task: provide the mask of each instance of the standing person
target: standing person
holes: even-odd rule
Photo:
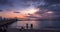
[[[26,29],[28,29],[28,22],[26,25]]]
[[[33,24],[31,24],[30,28],[33,29]]]

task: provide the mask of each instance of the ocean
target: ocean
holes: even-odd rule
[[[10,25],[9,25],[9,28],[17,28],[20,29],[21,27],[24,27],[24,29],[27,29],[27,26],[28,26],[28,29],[31,29],[31,23],[33,27],[33,29],[43,29],[43,28],[57,28],[57,29],[60,29],[60,21],[18,21]],[[28,25],[27,25],[28,24]]]

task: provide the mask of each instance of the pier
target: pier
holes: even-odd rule
[[[9,19],[7,20],[0,20],[0,32],[6,32],[8,27],[8,25],[9,25],[17,21],[17,19]]]

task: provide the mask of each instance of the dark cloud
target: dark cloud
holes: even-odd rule
[[[0,5],[8,5],[13,6],[12,2],[13,4],[13,2],[9,0],[0,0]]]
[[[19,12],[13,12],[16,13],[21,13]]]
[[[37,18],[35,19],[40,18],[32,15],[29,16],[25,16],[28,18]]]
[[[3,4],[1,5],[6,4],[7,4],[8,0],[0,0],[0,4]]]
[[[60,5],[55,4],[55,6],[53,5],[54,6],[49,6],[48,9],[55,12],[55,13],[60,14],[59,11],[60,13]]]
[[[60,9],[60,4],[54,4],[56,5],[52,5],[48,7],[48,9],[58,12],[56,11],[60,11],[59,7]]]
[[[46,5],[42,5],[36,6],[39,8],[44,11],[43,9],[48,9],[48,10],[56,12],[58,14],[59,13],[60,15],[59,11],[60,13],[60,0],[44,0],[45,4]]]
[[[59,4],[60,2],[60,0],[43,0],[46,2],[50,4]]]
[[[0,10],[1,13],[3,10]]]
[[[30,1],[35,2],[40,1],[42,0],[21,0],[24,1]]]

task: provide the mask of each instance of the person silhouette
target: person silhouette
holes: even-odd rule
[[[32,25],[31,23],[30,28],[33,29],[33,24]]]
[[[28,29],[28,22],[26,25],[26,29]]]

